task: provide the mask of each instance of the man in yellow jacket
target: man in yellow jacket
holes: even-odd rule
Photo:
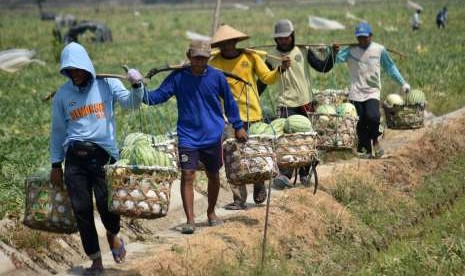
[[[284,56],[280,66],[273,70],[269,70],[262,58],[254,52],[237,48],[235,44],[250,37],[228,25],[221,25],[213,36],[211,46],[220,48],[220,52],[214,56],[210,61],[210,65],[217,68],[237,75],[252,85],[248,86],[241,82],[228,78],[228,82],[231,88],[234,97],[238,105],[241,119],[244,123],[244,127],[249,127],[252,123],[263,120],[256,80],[257,78],[262,82],[266,84],[274,84],[279,78],[280,74],[290,67],[290,59]],[[245,185],[237,186],[230,184],[233,195],[234,202],[225,206],[226,209],[235,210],[246,209],[245,203],[247,198],[247,190]],[[264,183],[254,183],[254,202],[259,205],[266,200],[267,195]]]

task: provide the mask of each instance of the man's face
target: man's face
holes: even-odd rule
[[[201,56],[190,57],[191,65],[193,67],[203,68],[207,65],[209,58]]]
[[[85,70],[81,69],[67,69],[67,71],[74,85],[79,86],[83,85],[87,82],[88,76],[88,74]]]
[[[220,43],[218,46],[220,49],[220,51],[225,52],[233,50],[237,49],[236,48],[237,41],[234,39],[230,39],[232,40],[227,40]]]
[[[360,47],[364,48],[368,47],[371,41],[371,36],[357,36],[357,39]]]
[[[280,37],[276,38],[276,41],[279,47],[279,48],[287,50],[291,50],[290,49],[292,46],[293,45],[292,36],[289,36],[285,37]]]

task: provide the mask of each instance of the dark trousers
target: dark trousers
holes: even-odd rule
[[[314,111],[310,105],[304,105],[306,106],[294,107],[279,107],[279,111],[278,111],[280,119],[281,118],[286,118],[292,115],[302,115],[306,117],[308,116],[307,111],[312,112],[310,111]],[[300,177],[301,176],[309,176],[310,166],[306,166],[304,167],[300,167],[298,171]],[[279,168],[281,174],[282,174],[286,175],[289,179],[292,178],[293,173],[293,169],[287,169]]]
[[[376,99],[370,99],[364,102],[350,101],[356,108],[359,119],[357,126],[358,146],[357,150],[360,152],[364,149],[368,152],[371,152],[371,141],[376,144],[381,133],[379,132],[380,120],[380,101]]]
[[[101,217],[103,224],[108,232],[116,235],[120,229],[120,216],[109,212],[108,205],[108,195],[103,165],[116,162],[106,151],[95,145],[94,149],[79,148],[72,146],[68,149],[65,164],[65,181],[77,223],[77,225],[85,252],[89,256],[95,256],[100,250],[97,233],[94,221],[93,206],[93,195],[95,195],[97,209]]]

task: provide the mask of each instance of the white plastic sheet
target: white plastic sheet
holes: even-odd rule
[[[422,6],[419,4],[415,2],[411,1],[407,1],[407,7],[411,9],[418,10],[423,10]]]
[[[186,33],[186,37],[191,40],[197,40],[210,41],[211,39],[211,37],[204,35],[191,31],[187,30]]]
[[[364,19],[360,18],[349,12],[346,12],[346,18],[356,21],[363,22],[368,22]]]
[[[24,66],[32,62],[36,62],[42,65],[46,64],[42,61],[31,58],[35,55],[35,51],[31,50],[23,49],[9,49],[11,50],[0,51],[0,69],[12,73],[14,73],[19,70]]]
[[[309,16],[309,24],[310,28],[316,29],[319,30],[344,30],[346,27],[340,23],[336,21],[320,17],[313,16]]]
[[[239,3],[235,3],[233,4],[234,8],[244,10],[249,10],[250,8],[249,6]]]

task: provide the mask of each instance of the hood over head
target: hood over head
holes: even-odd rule
[[[62,52],[61,56],[61,60],[60,73],[64,75],[69,78],[69,76],[66,71],[66,69],[82,69],[86,71],[91,74],[94,79],[96,78],[96,73],[94,67],[90,58],[87,52],[83,46],[75,42],[72,42],[65,46]]]

